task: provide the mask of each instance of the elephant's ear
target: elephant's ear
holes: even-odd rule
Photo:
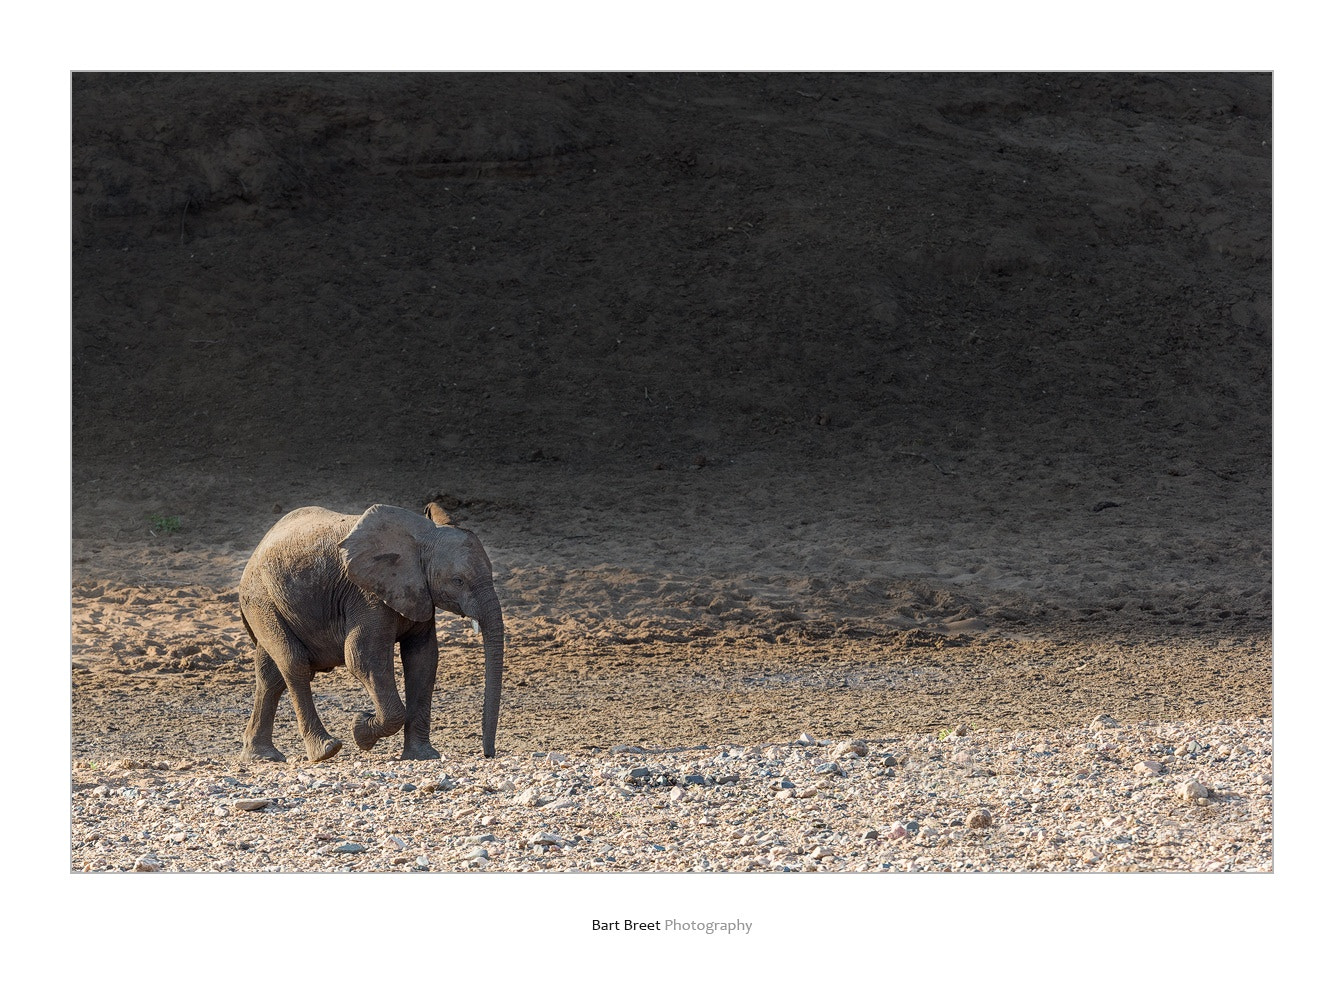
[[[427,621],[433,617],[434,608],[421,557],[420,538],[436,528],[430,520],[409,510],[387,505],[374,505],[365,512],[339,546],[340,557],[346,574],[353,583],[377,597],[387,605],[413,621]]]

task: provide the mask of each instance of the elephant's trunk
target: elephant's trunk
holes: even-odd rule
[[[483,600],[477,618],[482,634],[485,658],[485,686],[482,721],[482,740],[484,757],[491,758],[495,757],[495,742],[501,700],[504,650],[504,629],[501,609],[496,594],[491,590]]]

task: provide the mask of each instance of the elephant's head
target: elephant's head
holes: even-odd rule
[[[473,620],[479,625],[484,644],[486,671],[482,729],[484,756],[493,758],[502,685],[504,630],[500,604],[494,588],[491,562],[475,533],[450,525],[439,525],[425,516],[396,506],[374,505],[365,512],[340,544],[340,557],[350,580],[408,619],[420,622],[432,620],[435,607]]]

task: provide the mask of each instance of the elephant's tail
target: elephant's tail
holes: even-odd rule
[[[257,638],[248,621],[245,613],[240,609],[240,614],[245,628],[253,644],[257,645]]]

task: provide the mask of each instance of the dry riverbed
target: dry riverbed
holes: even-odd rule
[[[76,762],[73,777],[71,865],[79,871],[403,871],[440,872],[631,871],[692,872],[1101,871],[1269,871],[1272,866],[1272,733],[1269,721],[1201,721],[1123,726],[1101,716],[1088,727],[1051,731],[918,734],[889,739],[827,741],[802,734],[795,743],[660,750],[618,746],[599,754],[539,751],[487,761],[457,754],[433,763],[342,756],[322,764],[238,765],[208,761]]]

